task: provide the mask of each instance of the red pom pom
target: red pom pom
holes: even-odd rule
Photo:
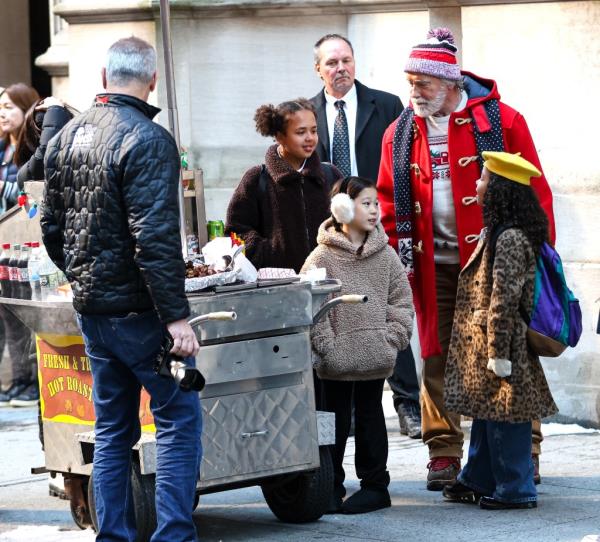
[[[27,201],[28,199],[26,194],[22,193],[18,196],[18,198],[17,202],[20,207],[24,207],[27,203]]]

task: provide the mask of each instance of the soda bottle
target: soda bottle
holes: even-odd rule
[[[33,242],[31,245],[31,252],[28,267],[29,281],[31,288],[32,295],[31,300],[41,300],[42,298],[39,270],[41,262],[41,251],[39,242]]]
[[[0,283],[1,293],[2,297],[11,298],[11,287],[9,277],[8,269],[8,265],[10,258],[10,249],[11,245],[8,243],[4,243],[2,246],[2,251],[0,254]]]
[[[8,266],[10,284],[11,292],[11,297],[19,299],[21,298],[19,275],[18,266],[18,262],[20,258],[20,254],[21,250],[20,244],[14,244]]]
[[[23,299],[30,300],[32,296],[32,290],[29,281],[28,266],[30,254],[30,243],[25,243],[21,249],[21,256],[18,262],[18,275],[20,286],[20,298]]]

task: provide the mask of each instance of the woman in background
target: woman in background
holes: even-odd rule
[[[0,215],[16,204],[19,190],[17,182],[17,176],[18,168],[14,160],[14,155],[20,132],[24,122],[25,114],[40,97],[35,89],[23,83],[17,83],[8,87],[0,96],[0,127],[3,132],[3,136],[0,140],[0,157],[2,161],[0,169]]]

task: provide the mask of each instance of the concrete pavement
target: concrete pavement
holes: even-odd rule
[[[586,535],[600,535],[600,432],[585,432],[577,426],[562,426],[554,424],[544,426],[545,439],[541,459],[542,485],[538,486],[539,506],[537,510],[490,512],[481,510],[474,506],[444,503],[440,493],[425,491],[427,452],[422,443],[399,435],[396,418],[388,417],[390,445],[389,467],[392,480],[390,488],[393,506],[388,510],[357,516],[332,515],[312,524],[289,525],[279,522],[268,509],[257,487],[203,496],[194,517],[201,541],[247,541],[251,540],[305,542],[312,540],[326,540],[330,542],[400,540],[406,542],[462,541],[517,542],[581,542]],[[51,542],[91,542],[94,538],[92,531],[78,531],[71,519],[68,502],[47,496],[48,477],[29,475],[29,467],[43,465],[43,457],[37,440],[36,409],[0,409],[0,542],[32,541]],[[349,477],[347,487],[349,495],[359,487],[353,472],[353,443],[347,449],[346,464]]]

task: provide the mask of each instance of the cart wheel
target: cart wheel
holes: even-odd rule
[[[73,520],[78,527],[83,530],[93,526],[88,499],[88,491],[89,477],[84,480],[79,481],[79,487],[77,488],[73,487],[73,483],[72,481],[70,504],[70,509]]]
[[[262,486],[263,495],[269,507],[276,517],[282,521],[290,523],[302,523],[316,521],[325,513],[329,505],[333,492],[333,464],[328,446],[323,446],[319,448],[320,462],[320,468],[315,471],[292,476],[287,476],[281,479],[281,483],[275,485],[271,484]]]
[[[132,465],[132,473],[131,478],[136,526],[137,533],[136,542],[149,542],[152,535],[155,530],[157,525],[155,503],[155,475],[142,475],[138,463],[134,461]],[[94,528],[97,532],[98,525],[93,486],[93,473],[89,480],[88,493],[88,501],[90,514]]]

